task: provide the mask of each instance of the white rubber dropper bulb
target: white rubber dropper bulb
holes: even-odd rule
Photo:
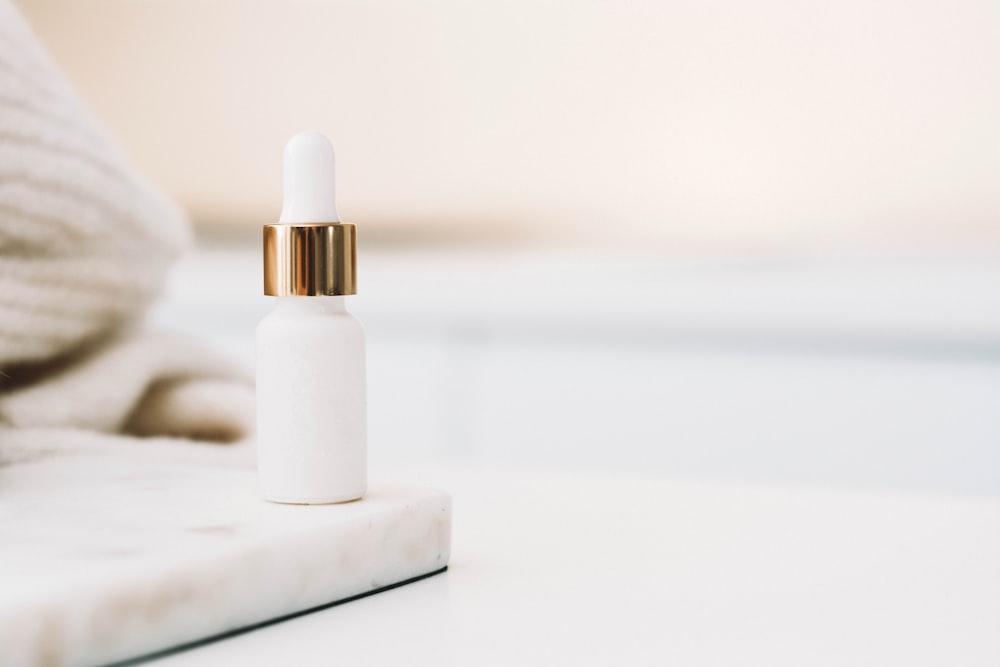
[[[284,152],[283,204],[279,223],[326,223],[339,221],[335,200],[335,156],[333,146],[325,136],[315,131],[306,131],[295,135],[287,143]]]

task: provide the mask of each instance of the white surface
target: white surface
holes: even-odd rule
[[[446,577],[295,620],[162,661],[180,667],[226,663],[323,665],[335,657],[344,664],[733,665],[997,665],[1000,659],[1000,508],[1000,463],[1000,300],[1000,263],[988,253],[933,257],[817,257],[795,261],[726,264],[531,252],[421,254],[366,251],[353,305],[368,329],[372,471],[408,460],[465,461],[473,470],[405,471],[399,478],[437,483],[456,495],[455,557]],[[175,276],[168,301],[153,317],[159,323],[199,322],[196,329],[247,360],[253,357],[247,336],[263,303],[255,251],[218,250],[191,257]],[[508,474],[496,471],[507,466],[563,471]]]
[[[363,501],[339,505],[289,506],[261,501],[252,469],[179,465],[162,462],[83,457],[54,459],[0,468],[0,665],[53,667],[102,664],[135,656],[353,596],[441,569],[448,563],[451,518],[449,497],[443,491],[376,484]]]
[[[367,480],[367,449],[365,335],[360,322],[346,310],[343,296],[277,297],[274,309],[257,326],[257,433],[260,481],[266,498],[283,502],[314,503],[337,502],[359,498],[365,491]]]
[[[289,140],[284,151],[283,188],[283,205],[279,221],[283,223],[318,223],[339,221],[335,200],[335,159],[334,150],[328,139],[320,133],[309,131],[298,133]]]
[[[1000,658],[1000,503],[993,500],[616,478],[440,469],[403,471],[400,476],[448,487],[456,501],[453,557],[448,574],[156,661],[156,667],[206,667],[224,664],[261,665],[667,665],[854,666],[997,665]]]

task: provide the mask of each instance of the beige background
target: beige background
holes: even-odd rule
[[[340,209],[344,218],[366,225],[368,237],[392,240],[515,239],[589,245],[609,240],[649,248],[725,251],[955,243],[997,243],[1000,226],[1000,3],[880,1],[805,3],[788,0],[640,3],[534,0],[502,2],[427,0],[249,2],[245,0],[22,0],[22,8],[137,165],[175,195],[199,222],[255,225],[275,219],[280,206],[280,152],[288,135],[308,127],[328,133],[338,147]]]

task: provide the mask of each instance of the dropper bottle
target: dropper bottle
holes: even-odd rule
[[[356,294],[356,226],[339,222],[335,203],[333,146],[321,133],[305,132],[293,136],[284,151],[284,201],[279,223],[264,225],[264,294],[277,297],[276,307],[257,326],[257,425],[259,482],[265,499],[276,502],[302,504],[338,503],[363,497],[367,483],[365,335],[360,322],[345,309],[344,296]]]

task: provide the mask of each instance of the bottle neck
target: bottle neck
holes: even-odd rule
[[[346,312],[345,296],[282,296],[277,298],[276,309],[292,313],[298,312],[321,313],[335,313]]]

